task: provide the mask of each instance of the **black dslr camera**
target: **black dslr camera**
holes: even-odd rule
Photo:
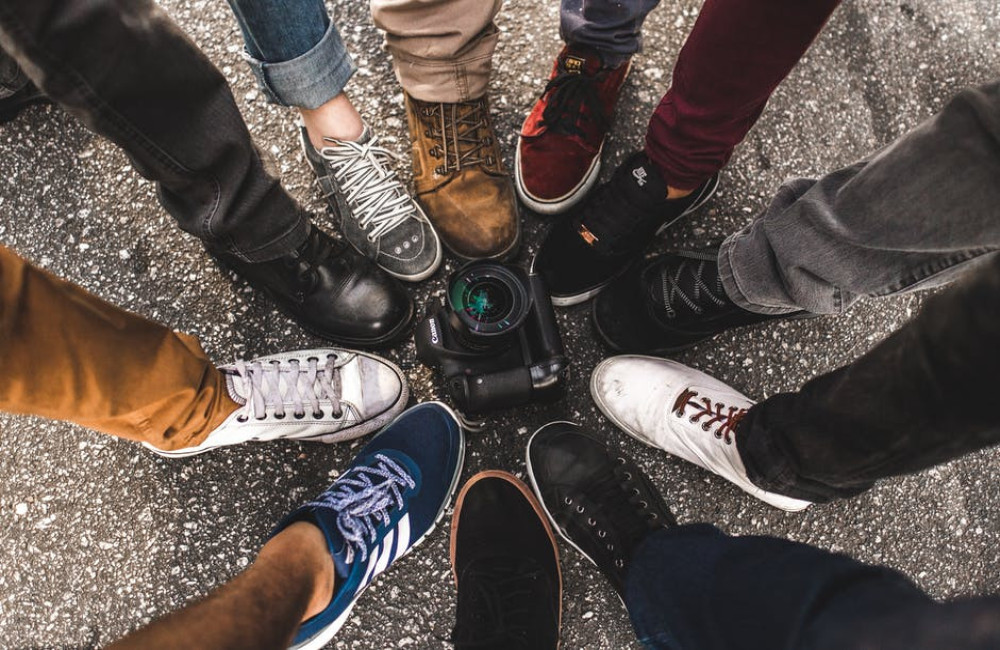
[[[538,401],[554,401],[563,396],[569,369],[550,299],[540,276],[528,273],[517,267],[488,262],[472,262],[458,269],[449,280],[446,306],[436,301],[429,308],[426,318],[418,325],[415,333],[417,356],[426,365],[440,369],[452,401],[467,420],[478,418],[486,413]]]

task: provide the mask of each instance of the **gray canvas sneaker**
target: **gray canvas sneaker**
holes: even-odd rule
[[[402,371],[395,365],[374,355],[351,350],[329,348],[294,351],[218,367],[225,377],[229,396],[241,406],[197,446],[167,451],[142,443],[152,451],[165,457],[182,457],[196,455],[216,448],[245,442],[284,439],[307,440],[333,443],[357,438],[382,428],[404,409],[408,398],[408,387]]]
[[[378,139],[366,124],[362,138],[355,142],[324,138],[328,145],[319,150],[312,146],[305,128],[301,128],[302,145],[307,159],[315,172],[322,190],[338,219],[341,233],[355,248],[393,276],[405,281],[417,282],[427,278],[437,270],[443,257],[439,238],[425,215],[389,165],[398,156],[378,144]]]

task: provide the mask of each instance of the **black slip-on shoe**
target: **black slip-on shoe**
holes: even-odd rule
[[[718,175],[714,176],[689,195],[678,199],[667,199],[667,186],[658,170],[642,151],[630,156],[615,172],[611,180],[602,185],[564,220],[554,225],[547,234],[533,262],[533,269],[543,276],[555,306],[568,306],[580,303],[596,295],[641,256],[642,252],[655,236],[684,216],[698,209],[713,196],[718,186]]]
[[[458,592],[457,621],[451,638],[457,650],[553,650],[558,649],[561,617],[561,576],[555,539],[541,506],[528,487],[512,475],[498,471],[484,471],[472,477],[462,489],[457,501],[451,527],[451,561]]]

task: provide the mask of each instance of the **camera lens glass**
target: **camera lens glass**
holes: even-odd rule
[[[459,270],[450,283],[448,297],[449,305],[464,329],[478,338],[499,337],[516,328],[522,323],[528,312],[528,297],[526,288],[520,278],[502,265],[490,263],[477,263]]]

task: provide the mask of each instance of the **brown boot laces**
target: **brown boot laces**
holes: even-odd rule
[[[681,418],[685,417],[685,410],[689,407],[694,408],[694,414],[689,417],[689,421],[693,423],[701,422],[701,426],[704,431],[709,431],[712,427],[718,425],[714,436],[719,439],[723,439],[726,444],[732,444],[733,440],[731,436],[735,434],[735,428],[746,414],[748,409],[728,406],[716,401],[713,408],[713,401],[706,397],[702,397],[697,400],[698,392],[687,388],[680,395],[674,405],[673,411],[676,416]],[[707,417],[704,421],[700,421],[703,417]]]
[[[494,140],[493,135],[480,135],[480,129],[490,131],[490,126],[485,98],[474,101],[448,104],[419,102],[417,106],[417,114],[425,127],[424,136],[436,141],[434,146],[429,150],[430,155],[443,161],[434,171],[440,175],[483,164],[490,166],[497,162],[492,147]]]

